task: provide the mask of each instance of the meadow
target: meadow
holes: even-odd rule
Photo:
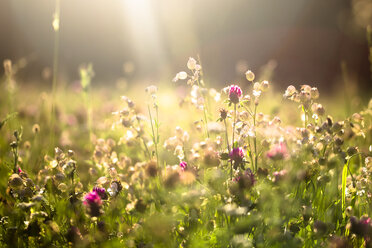
[[[337,247],[372,247],[371,203],[372,199],[372,140],[371,130],[372,100],[351,105],[337,97],[323,98],[316,87],[305,85],[298,87],[290,86],[283,92],[278,92],[269,81],[261,80],[251,71],[245,72],[245,85],[230,84],[221,89],[207,88],[200,61],[189,57],[184,71],[176,73],[172,83],[142,87],[138,86],[128,90],[90,87],[94,72],[92,66],[80,67],[80,81],[71,86],[57,85],[53,92],[25,85],[19,86],[16,81],[17,62],[4,61],[5,74],[1,82],[0,165],[0,234],[1,246],[18,247]]]

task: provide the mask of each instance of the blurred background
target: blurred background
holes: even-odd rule
[[[347,69],[348,80],[359,88],[360,92],[371,94],[371,79],[366,28],[372,21],[372,0],[364,0],[216,0],[60,0],[59,76],[67,82],[72,82],[79,78],[78,69],[82,63],[93,63],[95,74],[93,85],[115,85],[119,79],[133,82],[153,82],[162,81],[170,83],[175,74],[181,70],[185,70],[188,57],[200,56],[207,84],[218,89],[234,81],[243,82],[245,70],[249,69],[257,73],[268,68],[274,72],[271,79],[279,89],[291,84],[297,85],[308,84],[321,88],[322,92],[331,92],[343,85],[341,66],[342,61]],[[26,66],[18,72],[17,77],[21,81],[32,84],[42,83],[49,84],[48,78],[53,64],[53,55],[54,33],[52,26],[55,1],[47,0],[0,0],[0,60],[9,59],[23,62]]]

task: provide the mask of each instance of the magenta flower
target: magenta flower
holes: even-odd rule
[[[237,104],[238,104],[240,99],[242,95],[242,91],[240,87],[236,85],[231,85],[229,89],[229,98],[232,103]]]
[[[286,147],[285,143],[281,142],[280,143],[273,146],[267,153],[267,157],[273,160],[280,160],[287,157],[288,155],[287,147]]]
[[[95,187],[94,187],[92,191],[97,193],[101,199],[105,199],[104,200],[108,198],[105,188]]]
[[[229,154],[230,159],[236,163],[241,163],[243,161],[244,155],[245,153],[243,149],[239,147],[235,147],[237,148],[233,148],[231,152]]]
[[[102,204],[101,198],[97,192],[96,191],[92,191],[92,192],[87,193],[84,198],[84,205],[96,205],[101,206]]]
[[[101,214],[100,207],[102,205],[102,201],[100,196],[99,195],[96,191],[91,191],[93,192],[90,192],[85,195],[83,204],[86,206],[87,206],[89,214],[93,217],[95,216],[99,216]]]
[[[186,170],[187,168],[187,162],[183,161],[181,161],[179,165],[182,171]]]

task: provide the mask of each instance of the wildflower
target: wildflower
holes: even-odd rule
[[[145,90],[145,92],[152,96],[153,95],[155,95],[157,93],[158,89],[155,85],[152,85],[148,86]]]
[[[181,161],[179,165],[182,171],[185,171],[187,168],[187,162],[183,161]]]
[[[89,214],[93,217],[99,216],[101,214],[100,209],[101,204],[102,206],[102,201],[100,196],[99,195],[96,191],[92,191],[85,195],[83,204],[88,207]]]
[[[16,189],[20,188],[23,184],[23,181],[21,177],[17,174],[12,174],[10,178],[9,179],[9,185],[12,189]]]
[[[197,64],[197,62],[194,58],[190,57],[187,63],[187,65],[188,69],[193,70],[196,68]]]
[[[219,110],[220,114],[220,118],[221,120],[225,120],[227,117],[228,112],[225,108],[222,108]]]
[[[179,81],[177,80],[182,80],[186,79],[188,75],[187,74],[186,72],[182,71],[178,73],[177,73],[175,77],[174,77],[172,81],[175,82]]]
[[[288,98],[292,96],[297,93],[297,92],[296,88],[292,85],[288,86],[285,92],[284,97]]]
[[[233,181],[238,183],[240,189],[248,189],[255,185],[256,180],[252,171],[249,168],[245,170],[244,173],[234,178]]]
[[[247,80],[251,82],[255,79],[255,74],[250,70],[248,70],[245,74]]]
[[[319,97],[319,92],[317,88],[316,87],[312,87],[314,88],[311,88],[310,93],[312,99],[318,99]]]
[[[147,162],[146,170],[146,174],[150,177],[155,177],[157,175],[158,171],[157,165],[156,161],[152,160],[148,163]]]
[[[35,134],[39,133],[40,129],[40,126],[38,124],[34,124],[32,128],[32,132]]]
[[[350,232],[363,237],[367,237],[371,234],[372,230],[372,224],[371,219],[367,216],[362,216],[359,221],[358,218],[354,216],[352,216],[349,221],[348,228],[350,231]]]
[[[269,158],[273,160],[279,160],[284,158],[288,156],[287,148],[285,144],[282,142],[280,142],[280,143],[274,146],[268,151],[267,156]]]
[[[105,188],[98,187],[94,187],[92,191],[97,193],[99,195],[101,199],[105,199],[104,200],[108,198]]]
[[[231,152],[229,154],[230,159],[236,163],[240,163],[242,162],[244,157],[244,153],[245,153],[243,149],[239,147],[235,147],[237,148],[233,148]]]
[[[220,162],[218,153],[216,152],[211,148],[209,148],[205,153],[203,159],[205,165],[209,167],[218,166]]]
[[[111,196],[115,196],[122,190],[122,186],[120,182],[121,181],[114,180],[111,184],[109,189],[107,190],[108,192]]]
[[[260,88],[262,91],[266,91],[269,87],[269,82],[267,81],[262,81],[260,87]]]
[[[237,104],[238,104],[240,99],[242,95],[242,91],[240,87],[236,85],[231,85],[229,88],[229,98],[232,103]]]

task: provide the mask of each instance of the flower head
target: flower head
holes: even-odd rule
[[[179,165],[182,171],[186,170],[187,168],[187,162],[183,161],[181,161]]]
[[[229,88],[229,98],[231,102],[235,104],[239,103],[239,101],[242,95],[242,91],[240,87],[236,85],[231,85]]]
[[[284,158],[288,156],[288,152],[285,143],[281,142],[280,143],[275,145],[268,151],[267,156],[269,158],[273,160],[279,160]]]
[[[237,148],[233,148],[231,152],[229,154],[230,159],[236,163],[240,163],[242,162],[244,157],[244,153],[245,153],[243,149],[239,147],[235,147]]]
[[[84,205],[90,205],[88,206],[94,205],[101,206],[102,204],[101,198],[97,192],[96,191],[92,191],[92,192],[87,193],[84,198]]]
[[[86,206],[87,206],[89,214],[93,217],[100,216],[101,213],[100,208],[101,204],[102,206],[102,201],[100,196],[99,195],[96,191],[91,191],[93,192],[90,192],[85,195],[83,204]]]
[[[94,187],[92,191],[97,193],[101,199],[107,199],[107,194],[105,188],[98,187]]]

